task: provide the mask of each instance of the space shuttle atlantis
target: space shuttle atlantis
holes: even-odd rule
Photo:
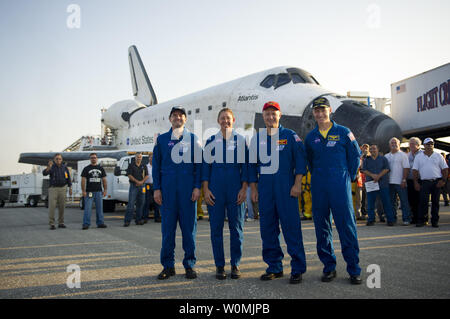
[[[181,106],[186,110],[187,116],[186,127],[198,135],[200,125],[201,133],[200,140],[204,141],[218,130],[217,116],[220,109],[227,107],[232,109],[236,119],[234,127],[242,132],[253,132],[265,126],[262,117],[262,107],[266,101],[277,101],[282,109],[281,125],[294,130],[303,139],[315,126],[311,106],[314,99],[320,96],[326,97],[330,102],[332,110],[332,119],[338,123],[347,127],[352,131],[359,144],[368,143],[377,143],[382,151],[388,151],[388,140],[393,137],[401,138],[401,130],[395,121],[388,116],[366,105],[334,93],[322,87],[319,83],[309,72],[295,67],[283,66],[256,73],[165,102],[159,103],[136,47],[134,45],[128,48],[128,55],[134,99],[116,102],[102,113],[102,125],[109,130],[114,137],[114,144],[110,149],[102,148],[95,150],[99,157],[121,158],[131,151],[152,151],[158,134],[168,131],[171,126],[168,118],[172,106]],[[46,165],[55,153],[22,153],[18,162],[42,165]],[[75,166],[77,161],[89,158],[90,151],[64,152],[63,157],[68,165]]]

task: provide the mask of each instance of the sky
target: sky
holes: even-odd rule
[[[128,47],[133,44],[137,46],[159,102],[165,101],[243,76],[278,66],[289,65],[307,70],[326,88],[345,95],[347,91],[366,91],[373,97],[390,97],[390,84],[450,62],[450,44],[448,40],[450,0],[406,1],[401,0],[385,1],[345,0],[341,1],[261,0],[193,0],[187,1],[163,0],[0,0],[0,150],[0,175],[31,172],[31,165],[17,163],[20,152],[35,152],[61,151],[83,135],[100,134],[101,109],[121,100],[133,99],[127,56]]]

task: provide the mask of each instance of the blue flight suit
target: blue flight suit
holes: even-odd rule
[[[227,141],[220,132],[210,137],[205,144],[204,151],[202,171],[202,181],[208,181],[209,189],[215,197],[214,206],[208,206],[211,234],[211,240],[214,258],[216,267],[225,267],[225,262],[223,240],[223,232],[225,213],[227,214],[230,233],[230,244],[231,266],[239,266],[242,255],[243,237],[243,227],[245,214],[245,210],[242,206],[237,204],[237,198],[243,182],[248,182],[247,154],[248,152],[244,136],[236,134],[234,131]]]
[[[284,255],[280,245],[280,222],[288,252],[291,257],[291,274],[301,274],[306,272],[306,260],[302,236],[298,202],[298,198],[290,196],[290,192],[295,180],[295,174],[306,174],[306,156],[302,141],[294,132],[279,125],[278,140],[273,142],[277,145],[273,152],[278,152],[278,168],[274,171],[262,171],[272,164],[276,165],[272,159],[268,161],[261,157],[265,154],[271,156],[272,152],[271,147],[273,136],[260,132],[253,137],[250,145],[249,156],[249,183],[258,182],[260,221],[260,229],[262,241],[262,250],[263,260],[268,264],[267,273],[280,273],[283,269],[282,260]]]
[[[306,136],[305,145],[309,167],[311,171],[311,185],[313,217],[317,241],[317,250],[319,258],[324,265],[323,273],[334,271],[336,267],[336,258],[333,247],[331,211],[340,239],[343,257],[347,264],[347,272],[352,276],[360,275],[361,269],[359,265],[359,250],[351,190],[351,181],[355,180],[360,163],[361,151],[355,138],[349,129],[332,121],[333,126],[329,130],[326,139],[321,135],[317,126]]]
[[[196,262],[195,251],[195,239],[197,222],[196,215],[196,202],[191,201],[192,192],[194,188],[200,188],[202,153],[201,147],[196,136],[190,132],[185,128],[182,136],[178,139],[172,136],[172,129],[165,133],[158,136],[153,152],[153,160],[152,173],[154,184],[154,190],[161,190],[162,194],[162,205],[160,208],[161,217],[162,247],[160,257],[160,261],[164,268],[173,268],[175,262],[174,253],[177,222],[179,222],[182,233],[183,248],[185,253],[183,261],[184,268],[193,268]]]

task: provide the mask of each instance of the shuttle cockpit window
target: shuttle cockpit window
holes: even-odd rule
[[[277,76],[277,80],[274,88],[276,89],[277,88],[290,82],[291,82],[291,79],[288,73],[279,73]]]
[[[269,74],[260,84],[261,86],[265,88],[269,88],[273,86],[275,84],[276,76],[275,74]]]
[[[268,75],[259,85],[263,87],[266,88],[274,87],[274,89],[275,89],[290,82],[291,82],[291,78],[289,74],[287,73],[280,73],[276,75],[272,74]]]
[[[298,68],[288,68],[286,71],[289,73],[292,78],[294,84],[299,83],[309,83],[313,84],[320,85],[318,81],[308,72]]]
[[[273,87],[276,89],[282,86],[291,82],[291,80],[293,84],[303,83],[301,84],[308,83],[320,85],[318,81],[311,75],[307,72],[297,68],[288,68],[287,73],[271,74],[266,76],[259,85],[267,89]]]
[[[303,79],[303,78],[300,74],[296,73],[291,73],[291,77],[294,84],[299,83],[306,83],[305,79]]]
[[[267,88],[274,87],[274,89],[276,89],[282,86],[291,82],[292,80],[293,84],[301,83],[313,83],[313,79],[306,78],[301,74],[297,72],[292,72],[292,71],[288,73],[271,74],[267,76],[264,79],[260,84],[261,87]]]

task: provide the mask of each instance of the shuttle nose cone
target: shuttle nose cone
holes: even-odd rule
[[[381,151],[386,154],[389,150],[389,140],[393,137],[399,138],[402,136],[401,131],[399,127],[395,121],[390,118],[385,118],[376,126],[376,130],[373,137],[374,143],[378,145],[380,150]]]
[[[379,150],[385,154],[389,152],[389,140],[393,137],[401,138],[402,136],[400,128],[396,122],[388,116],[374,109],[351,100],[345,100],[342,105],[338,107],[332,118],[337,123],[347,127],[353,132],[359,145],[366,144],[378,144]]]

